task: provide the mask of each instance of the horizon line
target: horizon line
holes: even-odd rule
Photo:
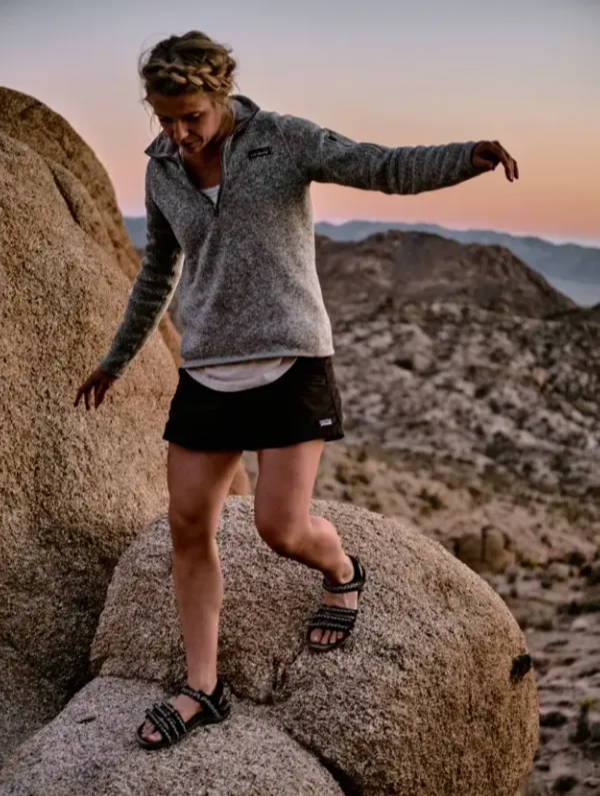
[[[426,225],[439,227],[458,232],[487,231],[503,234],[518,238],[529,237],[535,237],[555,245],[568,244],[577,245],[588,248],[600,248],[600,238],[581,236],[568,236],[557,234],[526,231],[517,231],[486,227],[473,226],[465,227],[456,227],[436,221],[418,221],[410,222],[387,219],[326,217],[315,219],[314,224],[323,223],[339,226],[354,222],[362,222],[384,224],[401,224],[409,226]],[[145,214],[139,215],[133,215],[123,214],[123,218],[141,219],[146,217]]]

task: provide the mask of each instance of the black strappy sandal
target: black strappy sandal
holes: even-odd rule
[[[355,609],[328,605],[322,602],[318,609],[309,622],[306,636],[308,647],[313,650],[320,651],[327,651],[342,645],[346,640],[353,629],[358,611],[358,607]],[[331,584],[323,577],[323,589],[333,593],[341,593],[358,590],[357,601],[357,607],[364,586],[366,582],[366,572],[357,556],[348,555],[354,566],[354,572],[352,580],[346,583],[338,584]],[[326,629],[343,632],[342,637],[328,644],[311,641],[310,636],[314,628]]]
[[[186,683],[177,691],[194,699],[201,704],[204,709],[193,715],[188,721],[184,720],[179,712],[170,702],[154,703],[153,708],[145,711],[147,717],[153,724],[162,737],[156,741],[150,741],[143,737],[142,732],[145,721],[139,726],[136,732],[136,739],[141,747],[148,749],[158,749],[174,744],[196,727],[204,725],[223,721],[230,715],[231,707],[223,691],[223,682],[219,677],[214,690],[210,695],[203,691],[193,689]]]

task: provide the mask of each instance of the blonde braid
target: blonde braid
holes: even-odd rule
[[[201,91],[227,96],[234,85],[233,73],[236,67],[236,62],[230,55],[230,48],[215,42],[202,32],[191,31],[181,36],[173,36],[160,42],[153,48],[145,62],[141,58],[138,69],[146,91],[146,100],[151,92],[171,95]]]

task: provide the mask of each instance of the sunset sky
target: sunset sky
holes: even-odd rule
[[[136,67],[139,54],[166,36],[196,28],[231,46],[238,63],[237,92],[251,97],[260,107],[303,116],[352,138],[392,146],[426,145],[497,138],[519,163],[520,180],[510,184],[501,168],[457,186],[414,196],[392,196],[340,186],[313,184],[312,192],[316,220],[342,221],[354,218],[436,223],[455,228],[486,228],[600,246],[600,0],[505,0],[501,4],[459,0],[424,0],[418,3],[395,0],[306,0],[289,4],[282,0],[235,0],[212,4],[180,0],[102,0],[0,0],[0,59],[2,84],[34,96],[65,117],[95,152],[111,177],[123,215],[143,215],[143,178],[147,158],[143,150],[160,129],[142,102]]]

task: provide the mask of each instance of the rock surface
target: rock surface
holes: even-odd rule
[[[134,739],[135,721],[143,718],[144,709],[165,698],[161,688],[155,684],[125,678],[99,677],[90,682],[73,697],[62,712],[19,749],[17,754],[0,772],[0,791],[7,796],[106,796],[110,794],[153,794],[157,796],[190,795],[222,796],[255,794],[279,796],[296,793],[335,796],[345,793],[334,777],[311,752],[298,743],[277,724],[268,708],[231,696],[232,715],[226,722],[200,729],[168,750],[150,752],[140,749]]]
[[[408,525],[343,503],[314,501],[314,510],[335,523],[348,548],[360,556],[368,570],[368,584],[361,598],[359,619],[349,645],[328,655],[315,656],[304,645],[304,627],[320,596],[319,574],[275,554],[256,534],[251,496],[230,496],[225,503],[219,534],[225,596],[221,618],[219,670],[244,709],[228,724],[212,726],[210,745],[201,737],[186,739],[199,750],[198,772],[210,771],[211,793],[298,793],[298,785],[273,787],[273,771],[280,772],[279,760],[291,748],[307,750],[310,766],[299,753],[291,758],[290,769],[307,772],[310,793],[313,782],[344,793],[450,794],[513,795],[530,766],[537,743],[537,696],[523,635],[502,600],[485,582],[442,547]],[[0,775],[0,785],[15,794],[97,792],[95,783],[109,778],[114,748],[121,749],[118,767],[122,792],[145,776],[146,755],[133,749],[132,733],[143,718],[142,707],[161,692],[137,681],[150,677],[168,688],[183,677],[183,655],[171,584],[169,532],[164,518],[158,518],[125,552],[114,573],[91,653],[95,680],[52,722],[65,753],[48,762],[48,727],[21,746]],[[246,761],[249,747],[261,748],[255,783],[234,784],[240,768],[230,755]],[[181,750],[155,757],[154,777],[160,781],[175,769]],[[177,793],[197,793],[205,782],[180,776]],[[139,707],[133,711],[131,697],[120,707],[125,682],[129,682]],[[111,737],[110,708],[118,702],[116,725],[119,742]],[[87,723],[85,747],[79,725],[89,713],[101,720]],[[264,721],[271,728],[266,749],[258,735]]]
[[[593,560],[580,564],[555,561],[543,568],[511,568],[505,577],[487,576],[488,581],[501,595],[524,631],[534,660],[540,703],[540,745],[535,757],[535,776],[538,782],[537,791],[531,789],[531,796],[547,793],[567,792],[574,796],[589,796],[600,792],[600,551]]]
[[[9,739],[0,758],[24,736],[52,716],[88,675],[84,663],[111,570],[128,540],[167,504],[166,445],[160,438],[177,378],[180,336],[166,313],[161,324],[162,335],[154,335],[122,381],[112,387],[98,413],[72,406],[76,390],[106,349],[122,317],[131,282],[140,267],[140,259],[127,234],[108,175],[96,156],[65,119],[37,100],[18,91],[0,87],[0,216],[0,286],[2,290],[0,352],[6,375],[0,386],[0,405],[3,421],[0,431],[0,498],[3,508],[0,587],[0,670],[2,674],[0,735]],[[248,476],[240,465],[230,489],[237,494],[249,492]]]
[[[177,378],[173,358],[159,334],[150,340],[124,382],[115,384],[98,412],[73,407],[76,391],[121,319],[123,296],[127,295],[129,279],[115,263],[114,250],[105,246],[75,218],[56,181],[56,170],[27,144],[0,131],[0,293],[0,358],[5,370],[0,385],[0,504],[2,508],[2,531],[0,535],[0,627],[2,674],[14,672],[14,655],[22,662],[24,671],[1,681],[2,702],[8,709],[0,713],[0,735],[8,741],[1,751],[4,755],[19,742],[21,730],[32,731],[88,678],[87,655],[112,569],[126,545],[149,520],[166,509],[165,444],[160,438]],[[80,212],[94,229],[102,229],[102,217],[89,195]],[[70,174],[73,187],[84,197],[87,189]]]
[[[572,303],[502,247],[467,246],[423,233],[390,232],[373,236],[358,244],[338,243],[322,238],[318,239],[318,267],[334,330],[336,375],[342,396],[346,434],[344,444],[374,448],[378,460],[385,456],[388,470],[417,469],[472,494],[471,505],[486,503],[493,492],[538,518],[551,517],[557,534],[538,527],[530,542],[552,554],[570,538],[591,552],[600,538],[600,469],[597,465],[600,440],[599,374],[600,325],[589,310],[572,309]],[[502,288],[501,299],[491,301],[492,285]]]
[[[105,169],[92,150],[65,119],[43,103],[31,96],[7,87],[0,87],[0,131],[24,144],[42,157],[54,180],[55,187],[74,223],[101,247],[122,272],[132,281],[140,267],[139,256],[126,230],[111,181]],[[180,337],[167,313],[161,318],[158,329],[178,366],[180,363]],[[126,300],[126,290],[121,297]]]

